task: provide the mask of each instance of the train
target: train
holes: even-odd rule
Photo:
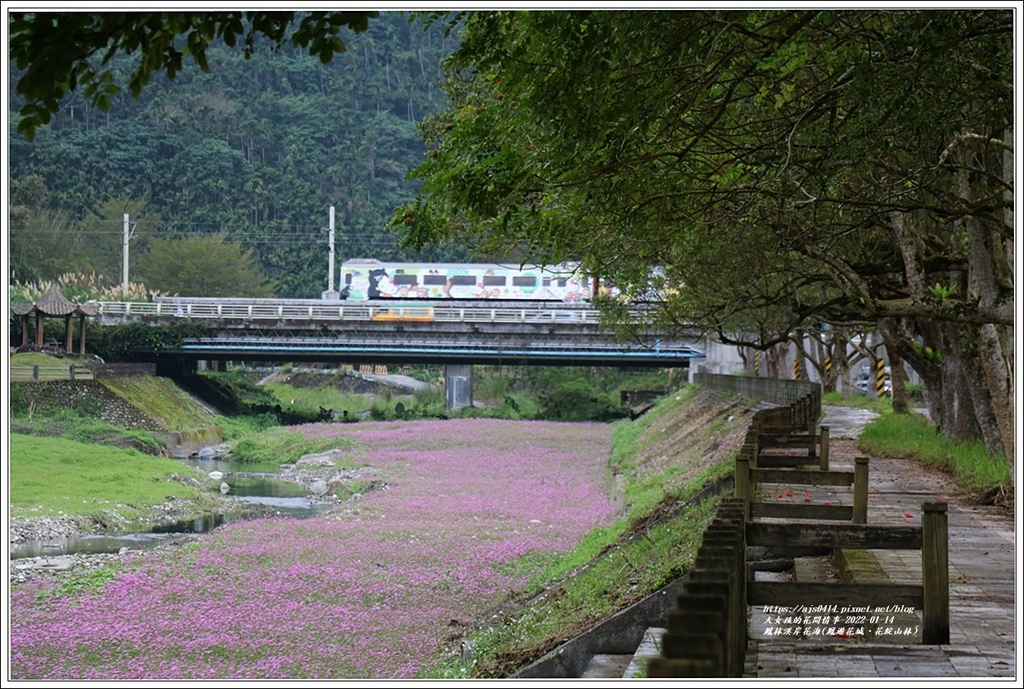
[[[548,265],[508,265],[493,263],[445,263],[385,262],[370,258],[353,258],[342,263],[340,270],[340,298],[350,301],[361,301],[396,299],[407,300],[531,300],[571,303],[590,302],[597,286],[596,280],[591,279],[576,265],[568,264]]]

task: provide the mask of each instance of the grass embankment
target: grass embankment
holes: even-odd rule
[[[191,473],[181,463],[171,459],[156,457],[135,451],[78,442],[62,438],[46,438],[13,433],[10,437],[9,488],[10,515],[12,519],[64,516],[94,519],[116,515],[119,521],[132,521],[146,516],[150,507],[165,503],[170,497],[191,500],[202,498],[204,491],[197,487],[185,485],[173,479]]]
[[[236,461],[249,464],[281,464],[294,462],[304,455],[325,452],[329,450],[342,450],[353,447],[355,443],[348,438],[328,437],[311,437],[305,434],[282,427],[274,427],[246,435],[235,442],[231,449],[231,458]],[[333,464],[337,468],[352,468],[359,465],[356,461],[339,453]]]
[[[71,383],[65,375],[61,380],[31,382],[12,382],[10,394],[10,431],[30,435],[52,437],[123,448],[133,448],[149,454],[161,454],[167,441],[159,436],[169,431],[187,432],[211,428],[215,419],[186,394],[166,379],[150,376],[116,377],[82,383]],[[11,366],[67,366],[71,358],[58,358],[40,353],[18,353],[10,357]],[[73,360],[84,365],[88,359]]]
[[[330,386],[314,387],[299,387],[284,383],[267,382],[263,387],[273,395],[281,405],[282,409],[308,415],[316,413],[320,409],[347,411],[350,417],[354,419],[363,413],[377,419],[394,418],[394,410],[399,403],[409,410],[417,404],[417,396],[408,394],[368,394],[352,392]],[[442,393],[440,399],[441,407],[444,402]]]
[[[211,427],[213,423],[213,416],[205,411],[183,391],[166,379],[153,376],[129,376],[108,378],[101,381],[106,388],[130,404],[143,410],[167,430],[183,431]]]
[[[539,562],[525,557],[518,565],[536,570],[517,610],[501,616],[501,622],[484,627],[470,636],[475,658],[453,658],[422,677],[506,677],[563,643],[682,576],[693,560],[705,528],[717,509],[718,497],[712,490],[702,497],[700,492],[728,477],[752,412],[738,399],[731,407],[702,392],[699,386],[689,386],[661,401],[656,407],[635,422],[617,422],[609,468],[609,484],[623,491],[624,513],[613,525],[593,529],[574,549]]]

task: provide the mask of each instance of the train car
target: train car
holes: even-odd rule
[[[587,278],[577,267],[566,264],[552,266],[382,262],[375,259],[349,259],[341,265],[341,295],[350,302],[381,299],[476,300],[488,299],[509,300],[541,300],[573,303],[590,301],[591,289]]]

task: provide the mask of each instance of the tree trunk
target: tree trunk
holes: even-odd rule
[[[904,362],[909,364],[920,377],[923,383],[923,395],[929,416],[941,432],[945,417],[944,404],[944,381],[941,366],[934,356],[930,358],[925,355],[924,345],[935,351],[941,351],[942,343],[940,329],[936,323],[929,321],[913,321],[889,319],[879,319],[878,324],[879,332],[886,341],[891,357],[893,352]],[[915,336],[915,331],[923,341],[923,345],[919,345]]]
[[[997,401],[989,387],[985,370],[992,367],[984,365],[981,352],[982,328],[965,326],[961,328],[960,341],[964,345],[961,352],[965,366],[966,379],[980,434],[989,453],[994,456],[1002,455],[1006,451],[996,411]]]
[[[942,431],[943,437],[949,440],[964,442],[976,440],[982,437],[974,405],[967,370],[963,363],[959,327],[953,324],[945,323],[940,326],[943,338],[941,367],[943,378],[943,408]]]
[[[891,395],[893,412],[899,414],[909,414],[909,408],[906,388],[907,376],[898,348],[887,343],[886,350],[888,354],[891,374],[890,373]]]
[[[837,389],[841,392],[848,393],[848,386],[850,366],[850,362],[847,347],[849,339],[845,333],[841,331],[837,331],[829,344],[832,362],[832,373],[833,389]],[[842,380],[842,386],[837,385]]]

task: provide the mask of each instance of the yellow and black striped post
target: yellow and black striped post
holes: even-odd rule
[[[880,398],[884,396],[885,392],[885,360],[880,358],[876,364],[876,395]]]
[[[825,369],[826,377],[830,379],[832,368],[832,360],[830,355],[826,355],[825,362]]]
[[[800,359],[799,354],[794,356],[793,371],[793,380],[801,380],[800,363]]]
[[[754,360],[754,377],[760,377],[761,359],[761,351],[755,351]]]

